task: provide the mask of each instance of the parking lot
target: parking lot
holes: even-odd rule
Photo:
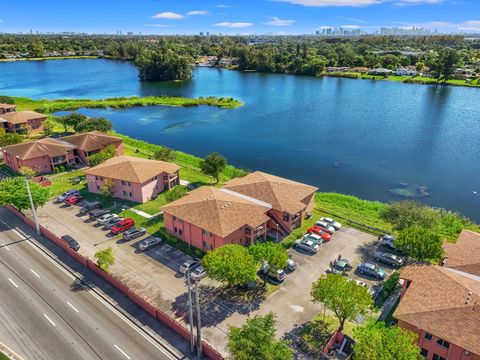
[[[226,341],[226,333],[229,325],[238,325],[244,322],[247,316],[276,312],[278,320],[277,327],[280,336],[309,321],[323,310],[323,305],[312,303],[310,295],[311,285],[320,275],[329,271],[331,263],[339,257],[349,259],[352,269],[345,274],[350,278],[361,281],[372,287],[381,287],[381,281],[358,274],[355,270],[358,264],[364,261],[373,261],[372,256],[378,246],[376,237],[352,228],[344,227],[336,233],[329,242],[321,244],[318,253],[312,255],[296,249],[289,249],[289,255],[298,265],[296,270],[288,274],[286,280],[278,285],[274,293],[263,299],[245,304],[236,303],[235,300],[218,297],[218,284],[208,278],[202,281],[202,311],[205,318],[203,336],[216,347],[225,349]],[[146,251],[141,251],[137,246],[147,235],[130,241],[123,241],[121,235],[111,236],[93,221],[88,221],[88,215],[78,216],[79,206],[66,207],[49,201],[39,212],[40,223],[51,231],[60,236],[68,234],[75,238],[80,244],[80,253],[92,259],[96,251],[111,246],[115,252],[115,263],[109,271],[146,299],[160,308],[180,318],[185,316],[186,292],[185,282],[178,266],[191,258],[165,243]],[[387,272],[386,280],[393,268],[381,265]]]

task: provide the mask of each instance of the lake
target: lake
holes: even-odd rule
[[[318,186],[321,191],[336,191],[374,200],[389,201],[402,198],[390,191],[427,191],[430,195],[420,200],[432,205],[459,211],[480,222],[480,90],[468,88],[412,85],[383,81],[355,80],[336,78],[318,78],[271,74],[246,73],[219,69],[197,68],[191,81],[143,84],[138,81],[135,67],[131,63],[105,60],[55,60],[38,62],[0,63],[0,94],[41,98],[75,97],[96,98],[139,95],[216,96],[230,96],[245,102],[245,106],[236,109],[151,107],[98,110],[82,109],[83,114],[109,117],[118,132],[200,156],[216,151],[226,156],[230,163],[253,170],[257,169]]]

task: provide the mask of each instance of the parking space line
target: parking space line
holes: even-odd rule
[[[56,327],[56,324],[45,314],[43,314],[44,317],[55,327]]]
[[[69,301],[66,301],[66,302],[72,309],[78,313],[79,313],[79,310],[72,305]]]
[[[131,357],[125,353],[122,349],[115,344],[114,343],[114,347],[128,359],[131,359]]]
[[[40,275],[32,269],[29,270],[38,278],[40,278]]]
[[[12,279],[8,278],[9,282],[14,286],[17,288],[18,288],[18,286]]]

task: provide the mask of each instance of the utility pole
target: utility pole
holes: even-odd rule
[[[28,195],[31,207],[31,210],[34,218],[36,229],[37,234],[40,235],[41,235],[40,227],[39,224],[35,208],[32,196],[31,191],[29,186],[28,177],[25,177],[25,181]]]
[[[190,347],[191,353],[194,353],[195,344],[194,344],[193,323],[193,313],[192,294],[191,283],[190,274],[190,270],[188,270],[186,274],[187,279],[188,291],[188,295],[189,315],[190,337]]]
[[[196,307],[197,312],[196,316],[197,336],[197,354],[200,359],[202,356],[202,349],[201,328],[201,321],[200,310],[199,297],[199,293],[198,280],[195,285],[195,289],[196,295],[195,293]]]

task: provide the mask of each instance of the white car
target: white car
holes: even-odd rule
[[[341,229],[342,228],[342,224],[338,222],[331,218],[326,217],[322,217],[321,219],[320,217],[320,221],[326,222],[327,223],[331,226],[337,230]]]
[[[56,197],[56,202],[63,203],[65,199],[71,196],[78,196],[80,195],[80,191],[76,189],[72,189],[67,191]]]
[[[198,281],[202,279],[207,275],[205,271],[202,266],[203,265],[201,265],[191,270],[190,274],[190,278],[194,281]]]
[[[115,219],[119,217],[117,214],[112,214],[111,213],[103,215],[97,219],[98,223],[103,225],[107,222],[111,220]]]
[[[328,223],[325,221],[317,221],[314,225],[322,228],[326,230],[332,235],[335,233],[336,229]]]

